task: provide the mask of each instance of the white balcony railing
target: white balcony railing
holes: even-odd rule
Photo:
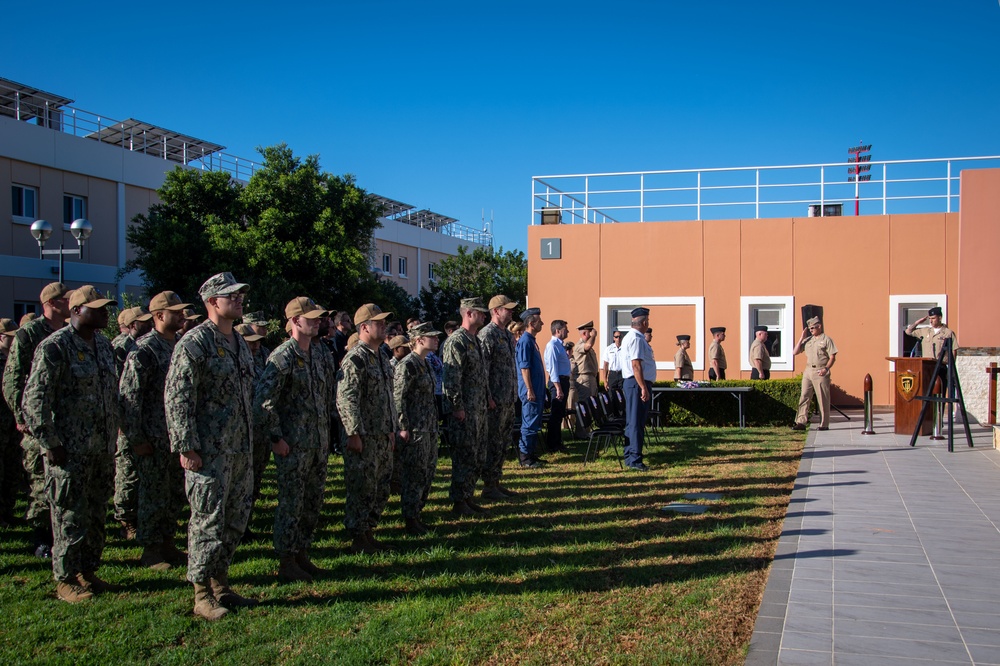
[[[848,168],[857,165],[849,162],[821,164],[537,176],[532,178],[532,224],[541,224],[543,215],[565,223],[605,223],[723,219],[758,219],[764,217],[802,217],[811,214],[823,215],[842,206],[843,214],[880,215],[890,214],[958,211],[959,171],[968,168],[1000,168],[1000,156],[971,157],[870,162],[869,181],[858,183],[848,181]]]

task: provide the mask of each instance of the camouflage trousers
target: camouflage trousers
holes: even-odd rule
[[[252,455],[248,452],[212,455],[202,454],[202,468],[195,472],[185,470],[185,489],[191,512],[188,528],[188,558],[187,581],[194,583],[201,583],[228,573],[233,556],[247,525],[253,501]]]
[[[261,492],[262,480],[272,453],[271,444],[264,438],[253,442],[253,460],[252,464],[253,472],[253,498],[255,503],[259,499]]]
[[[137,542],[144,546],[155,545],[174,538],[185,501],[184,478],[184,470],[181,468],[178,455],[170,452],[164,442],[162,446],[154,445],[153,454],[146,456],[136,456],[136,468],[138,483]]]
[[[377,436],[362,436],[363,451],[359,454],[348,449],[344,450],[344,467],[346,496],[345,507],[345,527],[353,535],[376,528],[387,502],[390,492],[390,481],[392,474],[393,453],[388,434],[381,434]]]
[[[50,504],[53,537],[52,556],[52,568],[55,579],[59,581],[70,580],[80,573],[96,571],[99,567],[105,543],[105,530],[108,503],[112,494],[113,474],[113,458],[109,453],[86,454],[68,453],[66,463],[61,466],[45,462],[45,491]]]
[[[136,467],[136,457],[124,436],[119,434],[117,441],[117,450],[114,462],[115,467],[114,484],[114,517],[116,521],[136,524],[138,513],[138,490],[139,482]]]
[[[21,436],[12,423],[8,432],[0,432],[0,520],[13,517],[17,496],[24,481],[24,472],[22,464],[22,450],[19,444]]]
[[[396,442],[402,487],[401,494],[401,503],[403,518],[417,518],[423,508],[430,490],[436,469],[438,456],[437,433],[410,431],[410,440],[406,443],[397,438]]]
[[[514,403],[498,403],[495,408],[487,411],[487,427],[484,434],[485,444],[485,453],[482,476],[485,484],[490,485],[499,482],[502,475],[503,465],[506,453],[511,444],[511,433],[513,432],[515,411]]]
[[[45,459],[38,441],[29,435],[24,435],[21,442],[21,446],[24,452],[23,461],[23,466],[29,477],[29,495],[26,519],[32,526],[52,529],[48,497],[45,490],[46,484]]]
[[[446,418],[446,425],[452,458],[452,474],[450,496],[454,503],[472,498],[477,482],[483,474],[485,455],[484,429],[486,424],[486,412],[466,409],[464,421],[460,421],[450,414]]]
[[[292,450],[284,457],[275,455],[278,491],[278,503],[274,520],[274,547],[279,556],[292,555],[307,550],[311,544],[321,513],[327,473],[327,462],[328,454],[325,448]]]

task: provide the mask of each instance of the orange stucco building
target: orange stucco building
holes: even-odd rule
[[[574,326],[591,319],[599,323],[600,346],[609,345],[613,328],[628,328],[628,311],[639,304],[649,307],[659,380],[672,379],[676,334],[691,334],[695,379],[707,379],[710,327],[727,326],[728,379],[750,379],[749,351],[754,324],[767,324],[774,340],[772,378],[791,377],[803,371],[804,357],[790,354],[803,328],[801,307],[808,304],[822,306],[826,330],[840,350],[832,375],[835,404],[859,404],[865,374],[872,374],[876,405],[892,405],[894,374],[886,357],[902,355],[908,344],[901,329],[937,304],[944,308],[944,321],[957,331],[960,347],[990,356],[1000,344],[1000,311],[992,295],[1000,280],[1000,169],[970,169],[961,172],[959,212],[886,215],[585,224],[535,224],[528,229],[528,302],[542,310],[543,320],[564,319]],[[967,393],[976,391],[975,380],[962,380]],[[547,325],[538,342],[544,345],[548,337]]]

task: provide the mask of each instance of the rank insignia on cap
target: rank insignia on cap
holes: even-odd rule
[[[218,347],[220,348],[217,348],[217,353],[219,357],[224,357],[225,355],[225,351],[222,347]]]
[[[299,358],[298,357],[297,362],[298,367],[303,368],[305,364],[303,359]]]
[[[81,351],[79,351],[78,354],[78,360],[81,361],[81,362],[85,360],[85,354]]]

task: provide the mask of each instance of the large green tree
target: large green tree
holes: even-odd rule
[[[464,298],[481,297],[486,304],[493,295],[503,294],[520,303],[521,308],[525,307],[527,291],[527,264],[524,252],[495,250],[491,247],[478,247],[470,253],[466,247],[460,247],[457,255],[441,260],[434,269],[435,277],[429,289],[421,289],[420,300],[423,317],[439,326],[449,319],[457,319],[460,301]]]
[[[126,236],[138,253],[124,270],[142,269],[149,294],[170,288],[192,299],[203,279],[226,269],[252,286],[247,308],[264,310],[272,317],[281,317],[283,305],[295,295],[308,295],[329,308],[349,308],[375,299],[385,291],[370,272],[369,261],[379,211],[373,198],[356,185],[353,175],[338,176],[321,171],[317,155],[299,159],[285,144],[258,149],[264,161],[245,186],[221,172],[206,172],[180,168],[170,173],[158,193],[162,203],[153,206],[147,215],[136,216]]]

